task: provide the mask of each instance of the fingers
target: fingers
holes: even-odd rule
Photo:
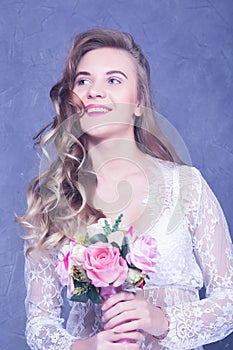
[[[103,312],[102,319],[102,321],[106,323],[110,320],[122,313],[125,313],[131,311],[136,310],[136,305],[134,300],[128,300],[130,301],[126,301],[120,302],[107,310],[108,311]]]
[[[97,334],[92,338],[91,348],[97,350],[109,350],[109,348],[116,350],[139,350],[139,346],[136,342],[144,339],[144,336],[138,331],[129,332],[125,333],[114,333],[112,329],[107,331],[103,331]],[[127,339],[127,343],[123,343],[125,339]]]
[[[122,332],[131,332],[140,329],[149,333],[153,334],[156,320],[157,316],[156,312],[157,312],[156,308],[149,303],[144,299],[142,295],[136,295],[132,293],[126,292],[122,292],[109,298],[105,303],[102,309],[107,311],[103,312],[102,320],[105,324],[104,330],[112,329],[115,333]]]
[[[110,317],[108,321],[105,325],[104,328],[105,330],[114,328],[115,327],[123,323],[125,323],[134,320],[138,320],[142,317],[141,316],[138,311],[139,310],[127,310],[127,312],[122,312],[117,315],[114,317]],[[131,330],[133,330],[132,328]]]
[[[131,300],[120,302],[107,310],[107,311],[104,312],[102,317],[102,321],[107,324],[111,321],[110,325],[109,325],[105,328],[111,328],[122,322],[124,322],[135,319],[142,319],[140,318],[146,319],[151,316],[150,315],[150,311],[149,304],[144,300],[137,301],[135,298]]]
[[[115,343],[111,344],[111,349],[118,350],[139,350],[139,344],[135,343],[128,343],[124,344],[120,343]],[[100,349],[103,350],[103,348]],[[109,349],[110,348],[106,349],[109,350]]]
[[[126,339],[134,341],[144,340],[145,336],[138,331],[130,331],[132,332],[122,333],[115,333],[114,331],[113,341],[116,342],[120,341],[121,340]]]
[[[125,333],[133,331],[138,329],[142,329],[140,320],[132,320],[132,321],[121,324],[113,328],[114,333],[120,333],[124,332]]]
[[[112,307],[118,303],[122,301],[127,301],[135,299],[135,294],[134,294],[130,292],[121,292],[112,296],[105,301],[102,306],[102,311],[105,311]]]

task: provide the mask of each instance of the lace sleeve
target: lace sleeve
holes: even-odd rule
[[[166,309],[171,321],[171,329],[168,335],[160,344],[164,346],[168,349],[190,349],[222,339],[230,333],[233,329],[233,260],[232,245],[226,222],[220,206],[214,195],[197,170],[197,175],[199,182],[199,188],[193,195],[193,201],[198,203],[198,210],[196,210],[195,226],[193,232],[193,250],[197,261],[202,271],[206,292],[206,298],[199,301],[181,304],[182,305],[167,307]]]
[[[61,307],[62,303],[61,290],[61,286],[55,272],[55,259],[51,256],[43,254],[37,251],[33,251],[30,257],[26,258],[25,269],[25,278],[27,289],[26,307],[27,315],[26,337],[28,344],[32,349],[41,350],[69,350],[72,343],[75,338],[68,334],[68,332],[62,327],[63,319],[60,318]]]

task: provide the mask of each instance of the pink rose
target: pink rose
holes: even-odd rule
[[[126,258],[129,263],[132,264],[139,269],[144,273],[152,272],[156,273],[156,269],[155,267],[158,254],[157,251],[157,244],[156,239],[147,235],[139,235],[141,236],[136,236],[129,244],[130,251],[127,255]]]
[[[121,256],[120,258],[119,250],[108,243],[97,242],[97,243],[90,245],[84,252],[84,261],[83,266],[86,271],[87,275],[92,282],[96,287],[105,287],[112,283],[116,287],[122,285],[125,280],[126,280],[127,276],[128,267],[126,262]]]
[[[71,268],[73,265],[71,257],[70,248],[70,246],[66,245],[64,246],[63,246],[58,255],[58,259],[56,262],[56,267],[55,269],[57,273],[58,274],[62,285],[67,286],[67,293],[68,297],[72,297],[74,289],[73,279],[71,275],[70,274]]]

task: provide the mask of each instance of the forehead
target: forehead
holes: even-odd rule
[[[133,74],[136,74],[136,64],[135,60],[132,55],[125,50],[116,48],[110,48],[101,48],[95,49],[86,53],[81,59],[78,65],[77,70],[81,70],[86,69],[93,70],[97,68],[106,71],[114,69],[122,69],[127,71]]]

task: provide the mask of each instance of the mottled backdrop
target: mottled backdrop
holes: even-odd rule
[[[1,185],[0,206],[1,210],[0,261],[1,272],[0,285],[0,350],[27,350],[24,337],[25,317],[24,305],[25,289],[23,278],[23,243],[19,237],[20,229],[14,222],[14,215],[23,213],[26,206],[25,193],[28,182],[38,171],[39,159],[32,147],[32,137],[54,114],[48,95],[50,87],[59,79],[68,49],[75,34],[94,26],[103,26],[131,32],[149,59],[152,69],[153,93],[157,110],[169,119],[182,136],[190,152],[193,164],[200,169],[216,194],[223,208],[232,232],[233,232],[233,188],[232,184],[233,164],[233,114],[233,2],[229,0],[81,0],[0,0],[0,83],[1,125],[0,129],[1,143]],[[231,336],[221,342],[205,347],[211,349],[233,348],[233,337]]]

